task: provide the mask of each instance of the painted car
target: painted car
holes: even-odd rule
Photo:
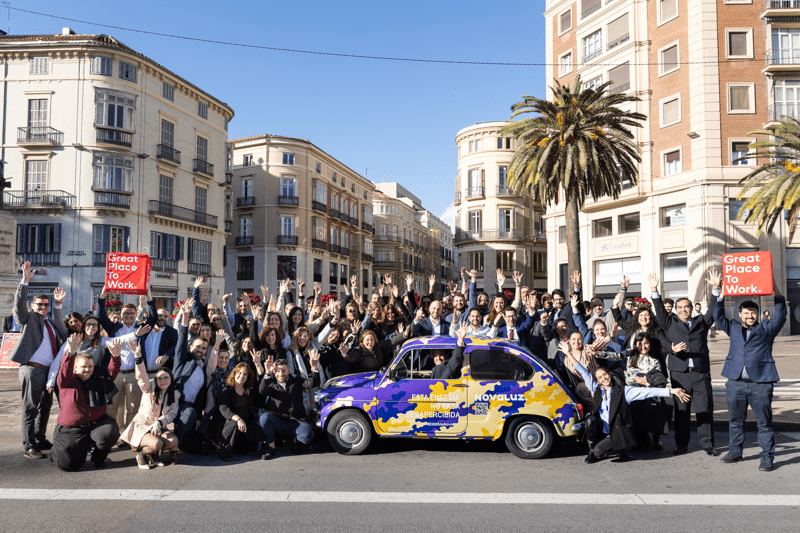
[[[563,383],[549,367],[523,347],[501,339],[467,337],[461,376],[456,379],[430,379],[430,369],[434,350],[452,351],[456,344],[456,338],[440,336],[411,339],[404,344],[391,364],[380,371],[343,376],[329,380],[318,392],[320,426],[326,433],[332,447],[341,454],[359,454],[366,451],[375,435],[383,437],[451,439],[479,439],[496,440],[504,437],[510,451],[521,458],[542,458],[549,452],[556,437],[578,437],[582,430],[582,411]]]

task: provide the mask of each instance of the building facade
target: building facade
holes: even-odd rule
[[[455,267],[452,247],[453,239],[452,232],[446,224],[422,207],[422,201],[397,182],[377,183],[373,204],[375,220],[375,271],[381,274],[392,273],[396,279],[404,279],[408,274],[414,277],[414,289],[417,294],[424,294],[428,292],[429,285],[428,280],[431,275],[436,275],[439,292],[443,293],[447,281],[455,279]]]
[[[547,288],[545,226],[542,210],[528,192],[517,193],[507,185],[508,170],[517,144],[513,138],[500,136],[500,131],[508,122],[500,121],[476,124],[463,129],[456,134],[458,153],[458,174],[455,181],[455,204],[457,208],[455,242],[457,249],[459,266],[478,271],[478,287],[490,293],[495,292],[496,269],[501,268],[507,277],[505,288],[513,288],[512,272],[516,270],[524,274],[523,284],[543,291]]]
[[[302,278],[306,283],[306,295],[311,295],[314,282],[321,283],[324,294],[342,295],[341,284],[350,285],[350,275],[357,275],[360,289],[367,293],[371,290],[373,258],[373,198],[374,184],[306,140],[274,135],[263,135],[232,140],[228,143],[233,190],[225,201],[232,223],[232,233],[228,241],[229,261],[226,269],[227,291],[236,293],[256,291],[257,295],[262,284],[275,291],[279,280]]]
[[[633,292],[638,293],[649,271],[661,276],[664,295],[706,302],[710,291],[705,279],[709,267],[719,268],[722,253],[738,251],[771,251],[776,282],[794,305],[785,332],[800,333],[800,250],[796,241],[786,245],[787,225],[779,222],[772,236],[758,235],[755,227],[736,220],[741,207],[739,181],[756,162],[736,160],[750,151],[748,145],[756,138],[747,132],[764,128],[784,115],[799,117],[800,30],[794,21],[800,14],[800,3],[775,0],[661,0],[645,2],[598,0],[548,0],[546,5],[547,79],[569,84],[579,74],[585,86],[612,80],[611,91],[624,91],[642,98],[628,108],[649,115],[645,127],[634,132],[642,153],[639,181],[635,186],[629,183],[617,202],[609,199],[588,200],[580,218],[585,295],[612,296],[623,273],[632,278]],[[563,205],[547,213],[550,285],[567,287],[567,276]],[[762,297],[761,306],[771,308],[772,297]]]
[[[149,253],[153,261],[152,290],[160,305],[169,307],[177,300],[184,299],[197,275],[209,276],[210,297],[222,298],[225,230],[222,224],[225,184],[224,164],[228,122],[234,117],[231,107],[161,65],[107,35],[77,35],[66,27],[59,35],[0,35],[0,53],[4,94],[2,158],[11,189],[3,191],[4,208],[15,215],[18,224],[16,254],[38,269],[28,294],[51,293],[58,286],[68,288],[65,308],[86,313],[103,287],[107,252]]]

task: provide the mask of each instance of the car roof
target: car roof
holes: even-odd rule
[[[479,337],[465,337],[465,343],[467,347],[489,347],[499,349],[506,351],[521,352],[527,356],[538,360],[527,348],[521,345],[501,338]],[[402,346],[401,350],[414,349],[454,348],[457,342],[457,338],[448,336],[428,336],[426,337],[416,337],[405,342]]]

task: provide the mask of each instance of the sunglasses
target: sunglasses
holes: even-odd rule
[[[42,307],[48,307],[51,305],[47,302],[42,303],[38,302],[36,302],[31,305],[34,305]]]

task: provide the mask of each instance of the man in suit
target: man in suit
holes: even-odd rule
[[[207,352],[208,342],[198,337],[190,343],[188,337],[188,325],[193,299],[189,298],[183,305],[182,322],[178,331],[178,341],[176,346],[173,370],[176,386],[181,393],[178,414],[175,420],[175,433],[179,441],[179,446],[182,450],[191,452],[199,451],[200,443],[197,437],[196,429],[197,421],[201,419],[206,400],[207,387],[204,357]]]
[[[3,325],[3,333],[16,333],[20,331],[19,326],[14,318],[13,312],[10,316],[5,317]]]
[[[168,324],[170,318],[170,314],[168,310],[162,308],[157,311],[157,319],[156,324],[151,331],[140,340],[142,347],[142,354],[146,364],[151,379],[155,377],[155,373],[162,367],[167,367],[172,368],[174,361],[175,351],[178,339],[178,334],[176,330]]]
[[[527,312],[523,321],[518,324],[516,308],[510,306],[506,306],[501,314],[496,317],[493,325],[498,328],[497,333],[497,337],[526,346],[531,342],[529,338],[536,323],[536,314],[533,305],[533,298],[529,296],[529,300],[525,302]],[[499,326],[500,320],[504,320],[506,324]]]
[[[461,377],[465,347],[465,338],[470,325],[464,323],[460,328],[455,331],[458,339],[451,356],[448,358],[447,350],[443,350],[437,349],[433,350],[433,358],[434,366],[431,372],[431,379],[457,379]]]
[[[424,318],[424,312],[421,306],[417,309],[414,321],[412,327],[412,333],[416,336],[426,336],[441,335],[445,336],[449,335],[450,328],[450,324],[442,315],[442,305],[440,301],[434,300],[429,307],[429,316]]]
[[[673,387],[682,388],[692,396],[688,402],[677,401],[674,424],[676,446],[674,454],[687,453],[690,435],[691,403],[695,408],[698,437],[701,445],[708,455],[719,455],[714,448],[713,417],[713,391],[711,382],[708,340],[709,329],[713,323],[712,306],[708,305],[708,310],[705,314],[692,318],[692,302],[687,298],[679,298],[675,304],[675,315],[668,314],[658,293],[659,279],[653,274],[648,274],[648,280],[652,293],[651,297],[656,315],[669,341],[678,348],[669,355],[668,366]]]
[[[34,274],[29,261],[22,266],[22,280],[15,294],[12,312],[15,320],[21,327],[21,337],[10,353],[10,359],[20,365],[18,374],[21,387],[22,404],[21,423],[25,458],[44,458],[42,451],[52,448],[52,444],[46,439],[46,431],[52,403],[52,394],[46,391],[46,382],[50,366],[67,336],[67,330],[62,318],[61,306],[67,292],[60,288],[55,288],[53,296],[53,321],[47,318],[51,303],[50,297],[46,295],[34,296],[30,312],[27,305],[27,295],[28,285]]]
[[[787,305],[773,279],[775,307],[774,319],[758,323],[759,307],[754,301],[743,301],[739,307],[740,322],[730,320],[725,316],[724,297],[721,286],[722,276],[718,271],[711,271],[708,280],[712,287],[712,294],[717,297],[714,303],[714,316],[717,327],[730,337],[730,348],[721,374],[728,379],[726,386],[726,395],[730,417],[729,428],[729,452],[720,460],[725,463],[733,463],[742,459],[744,435],[744,426],[748,404],[754,412],[758,430],[758,442],[762,449],[759,471],[772,471],[775,447],[772,420],[772,403],[774,382],[780,381],[772,354],[773,342],[787,320]]]

